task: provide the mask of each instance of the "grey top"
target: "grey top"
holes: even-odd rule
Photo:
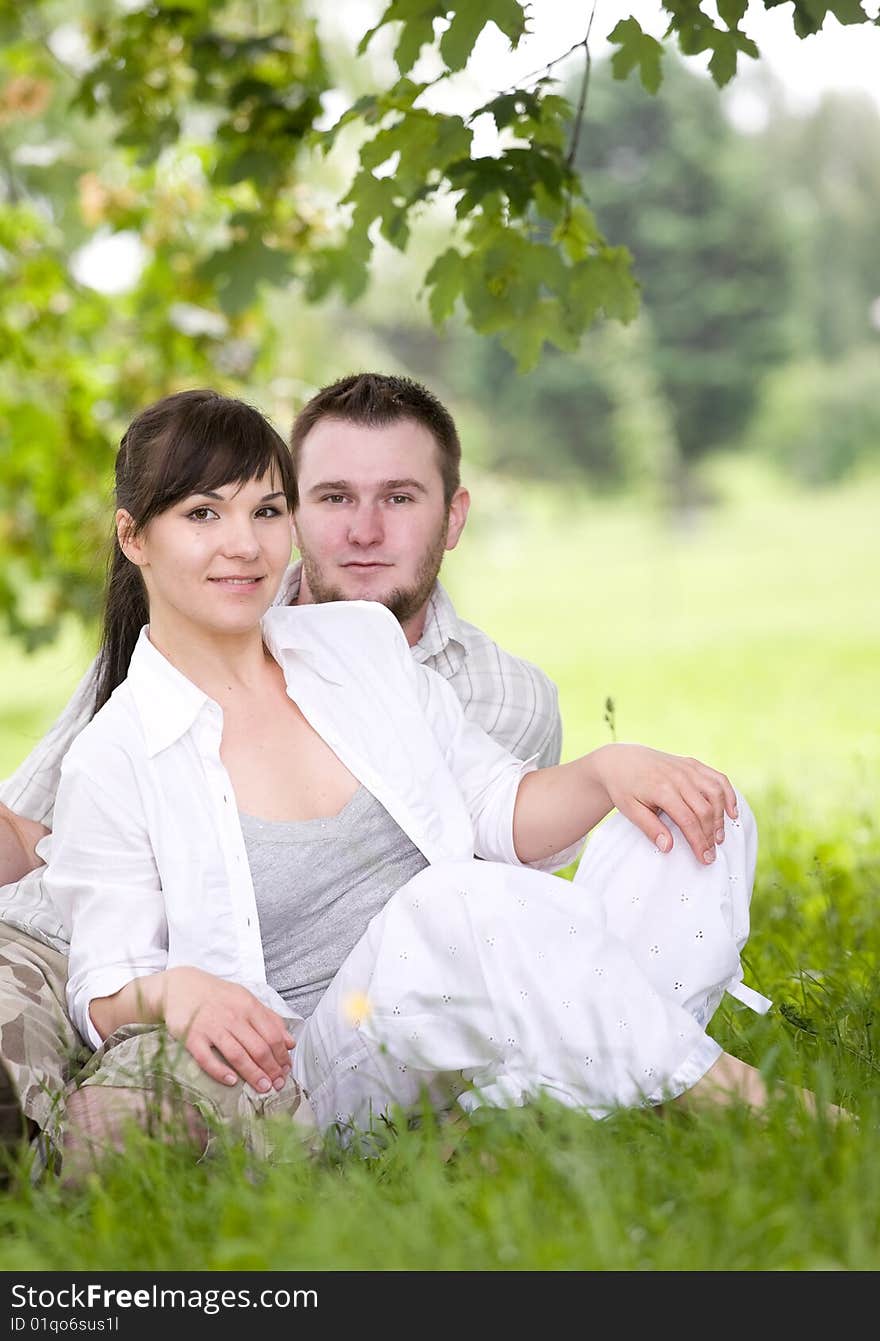
[[[375,797],[362,785],[337,816],[303,821],[269,821],[239,814],[254,888],[268,982],[297,1013],[307,1019],[372,918],[398,889],[429,863]]]

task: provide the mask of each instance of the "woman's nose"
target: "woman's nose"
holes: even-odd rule
[[[253,559],[258,555],[260,546],[256,530],[252,521],[249,519],[245,522],[231,524],[224,534],[224,551],[228,557],[235,557]]]

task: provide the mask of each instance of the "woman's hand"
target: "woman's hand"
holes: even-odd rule
[[[681,829],[698,860],[705,865],[715,860],[715,845],[724,840],[724,817],[737,818],[737,806],[734,788],[726,776],[695,759],[671,755],[642,745],[617,743],[600,747],[592,756],[596,776],[606,790],[610,803],[629,819],[663,852],[673,847],[673,835],[657,814],[662,810]]]
[[[261,1002],[246,988],[194,967],[171,968],[162,974],[161,1015],[171,1035],[180,1040],[205,1072],[219,1082],[232,1085],[240,1078],[262,1093],[273,1087],[280,1089],[291,1069],[289,1050],[296,1044],[281,1016]]]
[[[195,967],[182,966],[135,978],[111,996],[92,999],[89,1006],[91,1023],[104,1041],[118,1028],[129,1023],[165,1023],[172,1036],[181,1041],[200,1066],[213,1079],[232,1086],[241,1078],[260,1092],[281,1088],[291,1069],[289,1050],[296,1045],[283,1018],[246,988]]]

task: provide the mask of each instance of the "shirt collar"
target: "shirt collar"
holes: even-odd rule
[[[143,626],[130,663],[127,680],[143,729],[148,755],[152,757],[175,742],[187,732],[205,707],[209,706],[219,713],[219,706],[177,669],[151,642],[148,635],[148,626]]]
[[[222,711],[217,703],[176,668],[152,643],[145,625],[141,632],[130,663],[127,680],[143,728],[148,756],[152,757],[178,740],[190,730],[203,710],[214,713],[222,723]],[[352,635],[345,609],[352,603],[336,602],[317,606],[273,606],[263,618],[263,635],[268,649],[283,668],[290,658],[301,658],[322,678],[334,684],[343,684],[345,648]]]
[[[356,621],[352,629],[352,607],[361,607],[370,603],[359,601],[338,601],[303,606],[275,605],[264,615],[262,623],[264,641],[270,652],[285,670],[296,659],[304,661],[323,679],[337,685],[345,683],[352,639],[360,636],[360,626]]]
[[[437,656],[445,651],[453,649],[464,652],[464,643],[460,622],[450,598],[439,581],[436,581],[429,600],[424,629],[421,637],[412,650],[418,661],[424,662],[427,658]]]
[[[287,605],[296,605],[299,596],[302,578],[302,561],[300,560],[288,566],[272,606]]]
[[[464,652],[465,646],[459,619],[449,596],[439,581],[435,581],[434,588],[429,598],[422,638],[411,648],[416,660],[422,662],[448,651],[454,656]],[[289,565],[274,602],[275,607],[296,605],[300,593],[302,577],[302,560]],[[299,609],[315,608],[304,606]]]

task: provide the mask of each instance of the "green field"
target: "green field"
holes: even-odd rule
[[[700,757],[727,772],[750,795],[783,784],[808,811],[857,807],[867,788],[875,797],[880,759],[880,483],[825,494],[745,498],[675,525],[631,505],[592,504],[549,493],[520,511],[512,490],[507,510],[498,501],[483,527],[476,512],[478,546],[469,538],[447,563],[448,583],[463,614],[490,630],[502,644],[544,666],[559,685],[565,731],[565,755],[570,758],[609,739],[603,708],[608,694],[615,700],[618,737]]]
[[[874,1039],[880,992],[880,711],[877,704],[880,661],[880,486],[875,482],[811,496],[745,495],[727,478],[729,503],[674,527],[634,507],[493,484],[475,502],[467,540],[445,571],[461,613],[490,630],[505,646],[542,664],[559,684],[569,758],[609,739],[604,700],[614,697],[617,736],[695,755],[727,771],[751,798],[762,836],[746,977],[776,1003],[763,1020],[727,1001],[710,1026],[723,1046],[758,1065],[784,1088],[763,1121],[736,1109],[693,1118],[630,1113],[600,1124],[548,1105],[481,1117],[446,1161],[433,1125],[387,1133],[386,1147],[368,1159],[336,1152],[254,1171],[237,1149],[197,1166],[181,1152],[141,1141],[128,1159],[114,1160],[80,1192],[20,1181],[0,1203],[0,1264],[5,1269],[317,1268],[538,1269],[878,1269],[880,1265],[880,1049]],[[6,644],[0,680],[0,768],[10,770],[62,704],[88,656],[71,631],[60,647],[28,661]],[[859,1121],[834,1128],[799,1112],[788,1087],[805,1083],[851,1108]]]
[[[565,732],[564,757],[571,758],[611,738],[603,716],[606,696],[614,697],[618,737],[696,756],[726,771],[751,796],[782,784],[808,812],[854,808],[876,784],[880,754],[880,712],[876,706],[880,665],[880,482],[811,495],[750,497],[675,523],[630,503],[599,503],[554,491],[486,481],[482,500],[478,487],[465,540],[447,559],[443,575],[462,615],[490,631],[502,645],[541,664],[559,685]],[[88,639],[72,627],[56,647],[29,658],[5,641],[0,662],[0,776],[11,772],[62,706],[90,657]]]

